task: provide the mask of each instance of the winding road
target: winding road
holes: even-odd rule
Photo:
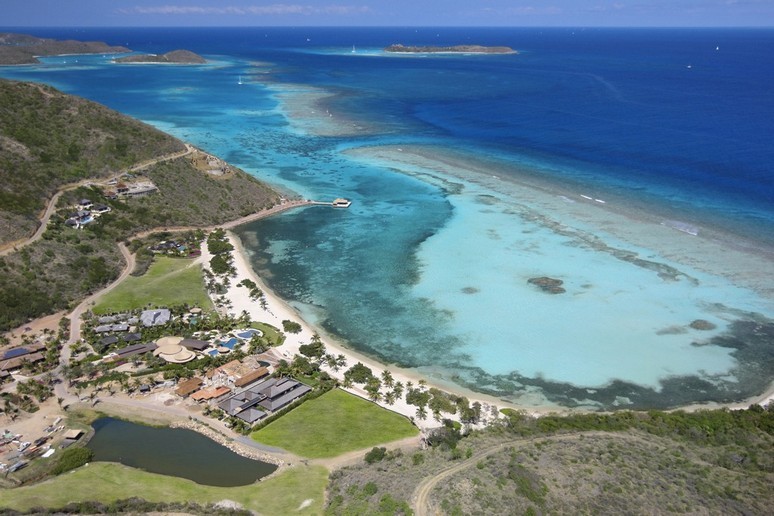
[[[80,187],[90,185],[97,181],[108,181],[117,179],[128,172],[135,172],[161,162],[177,159],[187,155],[195,151],[195,148],[188,144],[185,144],[186,148],[185,150],[144,161],[129,168],[111,177],[100,179],[90,178],[74,183],[63,185],[52,197],[48,202],[42,216],[38,227],[34,234],[26,239],[10,242],[0,245],[0,257],[10,254],[37,241],[42,235],[46,229],[51,216],[56,209],[57,202],[63,193]]]

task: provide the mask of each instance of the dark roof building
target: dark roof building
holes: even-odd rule
[[[99,340],[99,344],[105,349],[109,346],[118,343],[119,340],[117,336],[112,335],[103,338]]]
[[[139,355],[154,351],[157,347],[155,343],[147,343],[143,344],[134,344],[115,351],[115,355],[113,359],[116,360],[127,358],[132,356]]]
[[[183,339],[180,343],[180,345],[192,351],[196,351],[203,352],[206,348],[210,347],[210,342],[206,341],[199,340],[193,339]]]
[[[311,391],[311,387],[289,378],[270,378],[270,379],[232,396],[217,405],[229,415],[238,417],[249,423],[253,423],[266,415],[267,411],[273,412],[280,409]]]

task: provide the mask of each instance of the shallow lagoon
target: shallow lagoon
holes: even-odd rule
[[[272,473],[277,469],[275,465],[241,456],[210,439],[194,431],[180,428],[152,427],[113,418],[105,417],[92,422],[95,434],[86,446],[94,452],[94,461],[118,462],[127,466],[164,475],[186,478],[203,485],[226,487],[248,485]]]

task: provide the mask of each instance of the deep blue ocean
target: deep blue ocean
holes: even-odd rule
[[[255,266],[273,289],[324,330],[353,347],[385,360],[435,374],[438,378],[518,402],[524,393],[538,393],[548,402],[573,406],[671,406],[697,401],[733,401],[760,393],[774,377],[769,336],[749,340],[751,313],[771,333],[771,298],[716,309],[724,298],[721,287],[704,292],[674,292],[674,306],[654,316],[652,327],[665,324],[666,313],[718,318],[720,341],[701,347],[692,336],[670,343],[685,352],[686,367],[630,364],[631,373],[616,373],[616,363],[580,365],[598,373],[585,378],[578,372],[549,371],[549,365],[521,366],[517,358],[474,364],[472,342],[482,350],[502,332],[478,335],[458,320],[463,309],[442,289],[426,285],[446,253],[449,268],[467,276],[464,260],[438,245],[437,235],[466,220],[466,204],[449,192],[455,189],[376,161],[350,160],[341,153],[358,148],[417,146],[453,149],[468,156],[499,162],[498,174],[527,173],[568,190],[593,190],[596,197],[623,199],[633,207],[732,235],[733,244],[761,250],[761,273],[772,272],[771,255],[774,244],[774,59],[774,29],[757,29],[409,28],[204,28],[16,29],[44,37],[98,40],[144,52],[161,53],[185,47],[215,62],[203,67],[116,66],[100,56],[47,58],[42,66],[0,68],[0,76],[45,82],[142,119],[215,154],[283,189],[310,198],[348,197],[356,202],[350,210],[326,215],[313,208],[258,222],[239,231],[244,241],[253,247]],[[333,94],[317,107],[366,129],[339,137],[314,135],[288,122],[288,117],[304,117],[279,101],[276,93],[309,88]],[[507,45],[519,50],[519,55],[465,56],[383,56],[379,49],[393,43],[416,45]],[[485,314],[512,302],[508,293],[487,297]],[[498,219],[500,236],[533,231]],[[710,357],[691,357],[699,348],[722,350]],[[483,278],[466,292],[485,290],[493,278]],[[510,334],[493,348],[500,350],[519,336]],[[496,328],[504,322],[499,318],[478,324]],[[577,316],[577,306],[558,309]],[[643,288],[644,296],[663,295]],[[507,251],[493,246],[492,255]],[[236,87],[240,78],[250,87]]]

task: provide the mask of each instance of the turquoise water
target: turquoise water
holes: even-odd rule
[[[101,56],[47,59],[44,65],[0,70],[4,76],[45,82],[124,111],[214,153],[290,193],[323,201],[345,196],[354,202],[347,211],[310,207],[239,228],[259,273],[308,320],[359,351],[424,372],[442,383],[459,384],[524,405],[561,405],[593,408],[664,407],[704,401],[736,401],[762,392],[774,377],[772,306],[774,195],[771,173],[774,102],[769,88],[774,70],[767,57],[774,48],[774,31],[552,31],[455,29],[446,36],[461,41],[511,45],[524,51],[518,56],[385,57],[378,48],[407,38],[435,37],[436,32],[393,30],[209,29],[166,31],[117,29],[91,32],[87,36],[150,52],[184,47],[206,54],[211,64],[193,67],[118,66]],[[564,280],[565,294],[549,296],[526,282],[543,275]],[[688,326],[696,319],[709,320],[716,329],[701,332]],[[672,228],[697,227],[699,238]]]

